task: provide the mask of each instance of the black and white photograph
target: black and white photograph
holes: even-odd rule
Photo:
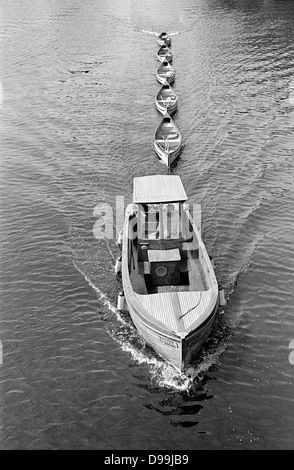
[[[2,0],[0,6],[0,443],[0,450],[95,450],[99,467],[195,467],[203,451],[294,451],[294,0]]]

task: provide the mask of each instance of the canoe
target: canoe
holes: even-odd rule
[[[166,44],[163,44],[159,49],[157,53],[157,59],[161,62],[165,60],[169,62],[171,62],[173,58],[173,54],[170,49]]]
[[[154,147],[157,154],[169,168],[174,161],[180,153],[182,140],[181,134],[171,117],[167,112],[163,118],[154,134]]]
[[[175,78],[175,71],[168,61],[164,60],[159,66],[157,70],[156,75],[158,82],[162,84],[166,82],[170,84],[174,82]]]
[[[166,32],[162,32],[157,38],[157,41],[159,45],[165,44],[169,46],[171,43],[171,38]]]
[[[201,233],[191,215],[187,202],[187,196],[180,177],[176,175],[153,175],[134,178],[133,203],[128,205],[126,209],[123,230],[122,255],[122,279],[124,296],[130,316],[136,328],[145,341],[150,346],[179,372],[183,373],[199,354],[204,343],[211,330],[219,305],[219,290],[213,267],[201,237]]]
[[[167,111],[171,116],[177,109],[178,103],[178,97],[171,86],[167,83],[164,83],[158,92],[155,98],[155,104],[157,109],[160,113],[164,115]]]

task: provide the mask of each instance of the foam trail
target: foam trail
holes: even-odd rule
[[[122,350],[129,353],[132,356],[136,363],[141,364],[147,364],[149,367],[149,372],[152,379],[161,387],[167,388],[180,391],[185,391],[190,387],[191,383],[191,378],[183,374],[178,373],[174,368],[163,360],[158,359],[154,356],[149,356],[145,353],[135,348],[131,345],[127,343],[121,343]]]
[[[153,352],[148,354],[148,353],[135,347],[131,344],[124,337],[123,341],[116,337],[112,338],[121,345],[122,350],[131,355],[134,361],[138,364],[147,364],[149,368],[149,373],[152,379],[158,386],[177,391],[187,391],[193,387],[198,382],[203,379],[203,375],[209,371],[211,367],[219,364],[219,359],[226,348],[226,343],[222,342],[213,352],[208,352],[201,358],[201,362],[195,366],[192,365],[187,369],[185,374],[177,372],[174,368],[163,359],[156,357]]]
[[[160,33],[150,30],[139,30],[145,34],[147,34],[155,36],[159,36]]]
[[[82,272],[80,268],[73,261],[73,263],[75,267],[82,275],[89,285],[99,294],[99,298],[103,303],[111,312],[115,314],[119,322],[120,322],[125,325],[129,325],[121,316],[118,310],[117,309],[110,300],[105,293],[102,292],[92,281],[84,272]]]
[[[152,35],[157,37],[158,35],[159,37],[160,32],[156,32],[152,30],[139,30],[145,34],[147,34]],[[172,36],[180,34],[180,31],[170,31],[172,32],[167,32],[168,35]]]
[[[110,311],[115,314],[116,318],[120,324],[127,328],[122,335],[118,335],[116,330],[108,332],[113,340],[120,345],[123,351],[131,355],[134,361],[138,364],[147,364],[149,367],[149,372],[152,380],[158,384],[158,386],[179,391],[186,391],[190,389],[197,379],[201,379],[203,374],[209,370],[212,366],[218,363],[219,357],[225,349],[225,344],[220,345],[215,352],[206,354],[201,361],[196,367],[190,366],[184,375],[178,372],[169,364],[163,359],[157,358],[153,352],[148,354],[145,350],[134,346],[128,339],[131,333],[136,335],[139,343],[141,339],[141,337],[133,325],[124,320],[117,309],[108,298],[77,265],[73,262],[76,269],[80,272],[91,287],[99,294],[99,298]]]

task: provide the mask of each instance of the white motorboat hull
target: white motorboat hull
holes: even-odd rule
[[[211,330],[219,305],[219,295],[217,282],[212,265],[198,229],[185,202],[187,197],[179,177],[175,175],[154,175],[134,179],[133,203],[126,208],[122,245],[122,280],[125,298],[131,319],[138,332],[147,344],[151,347],[180,373],[184,373],[199,353]],[[183,224],[175,237],[172,227],[169,235],[165,235],[165,218],[163,213],[169,209],[181,212],[180,219],[172,218]],[[160,213],[158,236],[154,236],[153,229],[150,225],[154,223],[151,210],[156,206],[156,213]],[[174,204],[170,201],[179,201]]]
[[[175,368],[178,372],[183,373],[185,370],[198,355],[210,332],[218,309],[218,302],[213,306],[206,322],[193,331],[184,338],[170,332],[159,329],[155,326],[144,320],[144,316],[140,312],[140,308],[135,308],[132,296],[125,291],[125,296],[130,316],[137,330],[149,346],[150,346],[161,356]]]

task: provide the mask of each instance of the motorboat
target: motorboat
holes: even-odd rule
[[[216,316],[219,304],[219,290],[213,266],[202,239],[200,230],[190,212],[186,193],[180,177],[176,175],[153,175],[134,178],[133,185],[133,202],[126,207],[122,239],[122,273],[123,293],[131,319],[142,338],[150,346],[179,372],[183,373],[197,357],[210,332]]]

